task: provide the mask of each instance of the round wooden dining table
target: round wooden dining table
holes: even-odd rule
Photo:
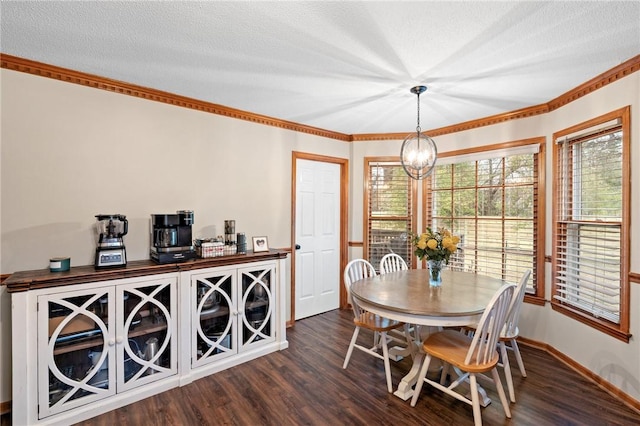
[[[429,286],[429,269],[410,269],[362,279],[351,284],[351,294],[362,308],[384,317],[416,325],[438,327],[463,326],[477,323],[494,294],[506,281],[473,273],[447,270],[442,270],[442,284],[438,287]],[[404,400],[408,400],[413,394],[413,390],[424,355],[419,349],[414,356],[412,368],[402,380],[394,394]],[[486,398],[484,405],[489,402]]]

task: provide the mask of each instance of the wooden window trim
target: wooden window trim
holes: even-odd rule
[[[546,195],[546,141],[545,137],[532,138],[458,150],[438,153],[439,158],[472,154],[478,154],[487,151],[501,150],[537,144],[539,149],[535,166],[538,181],[535,208],[536,232],[535,241],[535,263],[536,289],[535,294],[527,294],[524,299],[526,303],[542,306],[546,304],[545,293],[545,229]],[[427,205],[429,199],[428,195],[431,185],[431,178],[426,178],[422,184],[422,224],[430,224],[430,205]]]
[[[615,324],[603,319],[595,318],[592,314],[556,301],[553,298],[557,290],[556,281],[552,278],[551,303],[552,309],[624,342],[628,343],[631,336],[629,332],[630,312],[630,214],[631,197],[630,182],[630,169],[631,165],[630,156],[631,137],[630,130],[630,105],[554,133],[553,138],[554,142],[562,137],[595,127],[601,124],[614,120],[620,120],[620,126],[623,134],[622,141],[623,156],[622,161],[622,204],[621,251],[620,325]],[[561,189],[558,184],[558,179],[554,179],[553,183],[552,228],[556,229],[558,222],[558,193]],[[558,169],[559,147],[555,145],[553,153],[553,166],[554,174]],[[553,252],[552,259],[552,277],[556,275],[558,266],[558,259]],[[557,233],[554,232],[552,246],[557,247]]]
[[[368,258],[369,248],[369,209],[370,195],[369,191],[370,183],[370,166],[374,163],[397,163],[400,165],[400,156],[381,156],[377,157],[364,157],[363,202],[363,258]],[[417,199],[418,189],[417,182],[412,179],[411,188],[412,197],[411,214],[411,232],[416,234],[417,228]],[[416,268],[417,265],[415,256],[411,254],[410,268]],[[373,266],[377,268],[378,264]]]

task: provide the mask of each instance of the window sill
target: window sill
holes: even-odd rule
[[[552,309],[565,315],[573,319],[600,331],[628,344],[631,336],[631,334],[622,330],[612,323],[601,319],[595,318],[588,314],[578,309],[553,301],[551,303]]]

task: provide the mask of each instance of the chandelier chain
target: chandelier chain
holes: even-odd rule
[[[420,93],[417,93],[417,123],[416,130],[418,134],[419,135],[421,131],[420,122]]]

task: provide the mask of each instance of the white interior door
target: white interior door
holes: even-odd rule
[[[301,247],[296,251],[295,262],[295,320],[339,308],[340,262],[339,252],[340,236],[340,164],[296,159],[296,243]]]

